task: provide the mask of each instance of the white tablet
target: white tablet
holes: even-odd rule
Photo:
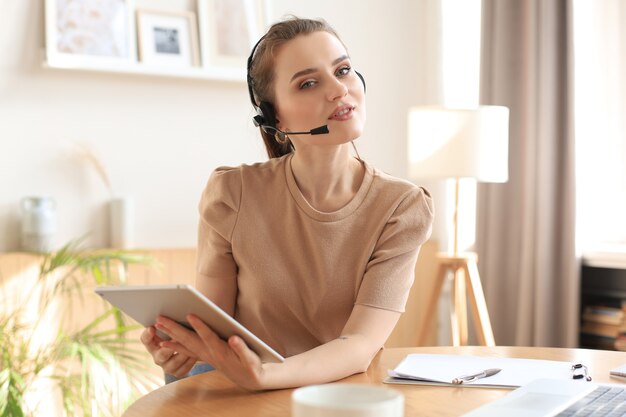
[[[241,337],[246,343],[260,358],[264,362],[281,362],[285,360],[282,356],[190,285],[174,284],[170,285],[120,286],[96,287],[95,292],[145,327],[154,325],[158,315],[166,316],[191,329],[186,319],[187,314],[195,314],[201,319],[224,340],[233,335]]]

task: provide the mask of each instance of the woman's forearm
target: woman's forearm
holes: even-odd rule
[[[287,358],[285,362],[279,364],[273,363],[267,363],[263,365],[263,375],[261,379],[262,389],[273,389],[288,388],[319,383],[324,383],[337,380],[366,370],[372,359],[378,351],[381,346],[374,346],[365,336],[357,334],[343,336],[306,352]]]

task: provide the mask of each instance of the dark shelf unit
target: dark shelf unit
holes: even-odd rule
[[[623,300],[626,300],[626,269],[602,267],[583,265],[581,277],[581,292],[580,315],[582,324],[582,314],[586,306],[595,305],[601,305],[609,307],[621,308]],[[579,346],[583,348],[600,349],[612,349],[612,345],[609,340],[601,338],[590,338],[579,333]]]

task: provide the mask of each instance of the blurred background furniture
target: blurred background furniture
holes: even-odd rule
[[[493,182],[500,183],[508,181],[508,108],[499,106],[483,106],[473,109],[459,109],[429,106],[424,107],[413,107],[409,112],[409,172],[411,178],[455,179],[452,251],[437,254],[438,271],[426,312],[422,319],[417,345],[424,345],[445,282],[450,275],[453,281],[451,314],[452,342],[453,346],[466,345],[468,341],[467,299],[468,295],[479,344],[489,346],[496,346],[478,270],[476,253],[459,251],[458,227],[460,178],[470,178],[480,182]]]

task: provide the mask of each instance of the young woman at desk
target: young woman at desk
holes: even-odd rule
[[[349,55],[335,31],[325,21],[291,18],[273,25],[253,50],[248,63],[250,95],[269,157],[267,162],[233,168],[219,168],[211,175],[200,203],[197,288],[270,346],[287,358],[284,363],[262,363],[238,336],[223,341],[197,318],[189,317],[196,334],[161,316],[155,326],[173,338],[162,342],[152,326],[143,332],[142,340],[158,365],[177,378],[186,375],[198,361],[213,365],[239,386],[252,390],[284,388],[334,381],[365,370],[388,337],[404,309],[413,278],[419,248],[429,236],[433,215],[431,198],[423,188],[385,174],[351,154],[350,143],[361,136],[365,122],[365,82],[353,68]]]

